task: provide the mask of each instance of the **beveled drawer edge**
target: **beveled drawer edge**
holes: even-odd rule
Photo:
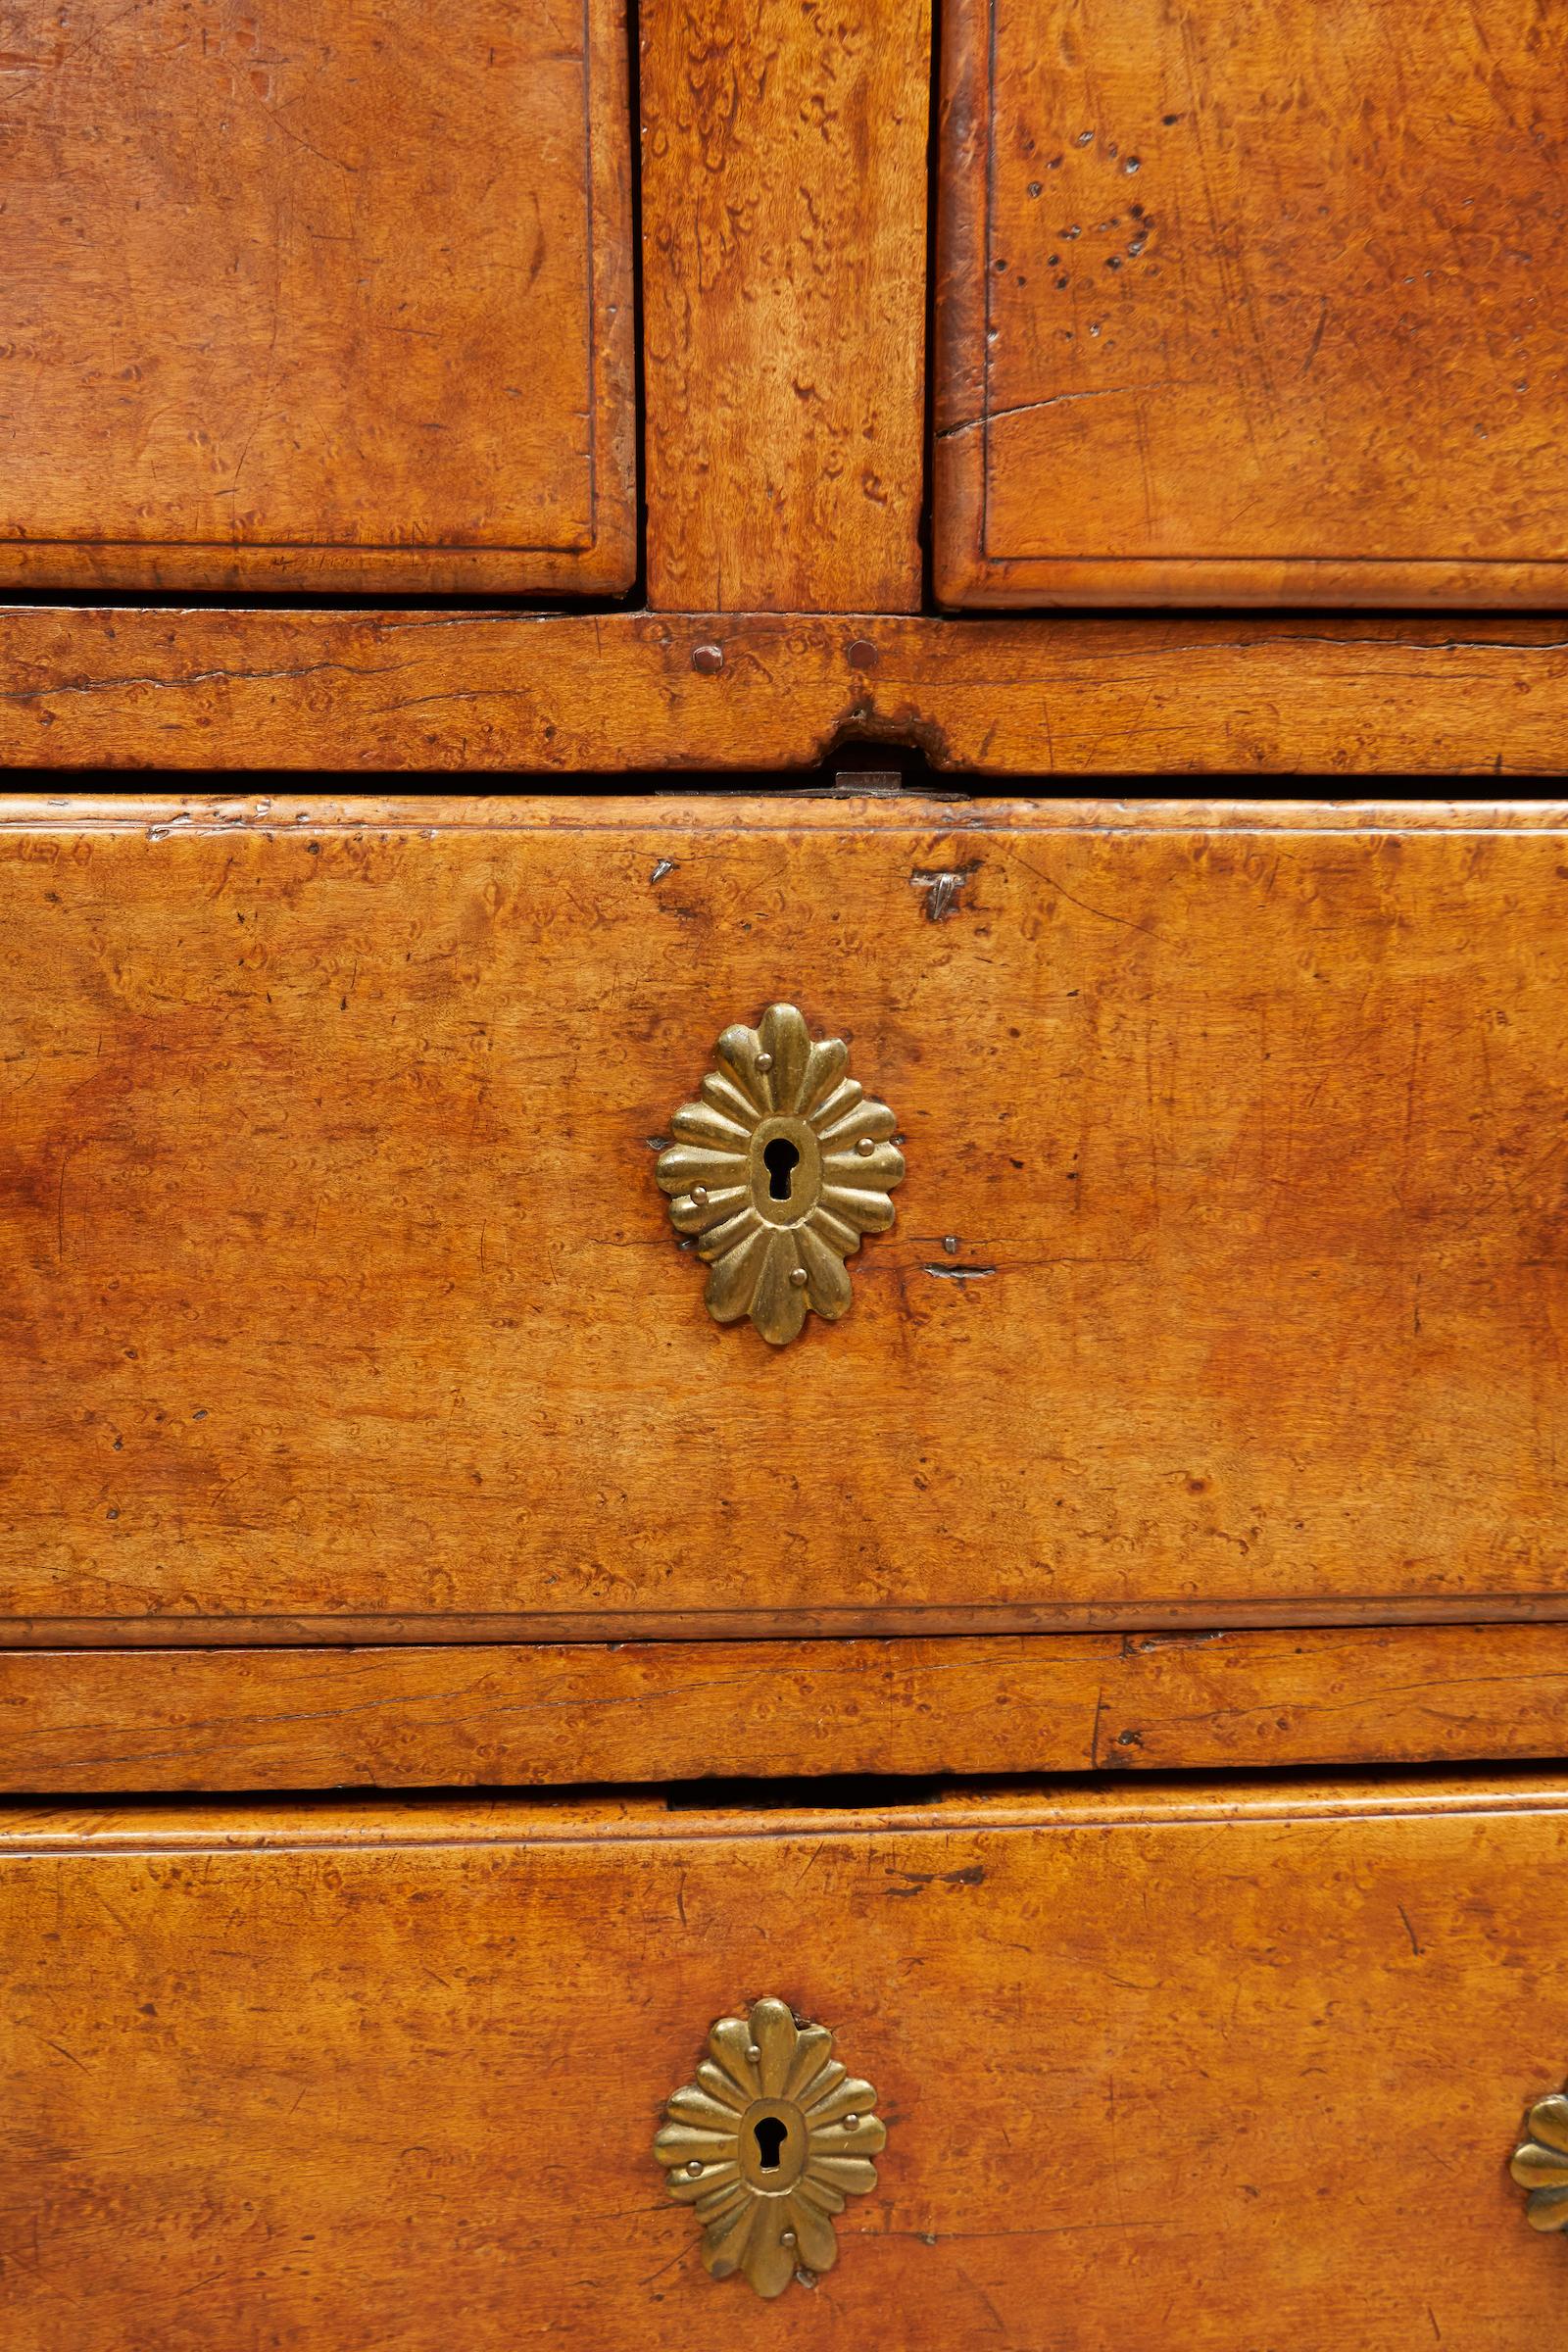
[[[869,1836],[1024,1835],[1113,1827],[1144,1830],[1212,1828],[1226,1823],[1460,1819],[1520,1813],[1568,1816],[1568,1777],[1558,1772],[1436,1777],[1425,1783],[1333,1781],[1275,1784],[1234,1776],[1221,1781],[1109,1786],[1088,1794],[1047,1786],[977,1791],[960,1788],[937,1801],[779,1810],[743,1805],[707,1810],[665,1807],[656,1796],[509,1795],[476,1803],[440,1796],[430,1801],[297,1798],[271,1807],[188,1803],[62,1811],[0,1805],[0,1863],[89,1851],[163,1855],[582,1844],[808,1839],[852,1841]]]
[[[676,823],[685,831],[874,831],[924,835],[942,829],[1046,833],[1360,834],[1560,832],[1568,828],[1568,798],[1426,799],[1206,797],[1166,789],[1147,795],[1017,797],[986,777],[975,795],[956,782],[922,789],[916,781],[896,792],[836,787],[830,792],[784,782],[760,792],[740,782],[719,791],[693,793],[679,770],[670,770],[666,788],[652,794],[575,792],[569,771],[552,795],[484,794],[351,795],[181,793],[58,794],[0,793],[0,834],[143,833],[158,840],[253,833],[303,837],[405,831],[429,838],[448,833],[645,831],[651,823]],[[1568,651],[1545,644],[1511,651]]]
[[[0,1650],[128,1648],[225,1648],[388,1644],[578,1643],[934,1637],[1334,1628],[1357,1626],[1568,1623],[1568,1592],[1520,1594],[1461,1593],[1448,1596],[1283,1596],[1264,1600],[1182,1598],[1089,1604],[1067,1602],[712,1610],[585,1610],[501,1614],[352,1614],[269,1616],[0,1617]]]

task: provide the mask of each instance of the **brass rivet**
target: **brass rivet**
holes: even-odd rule
[[[746,2054],[748,2061],[755,2064],[760,2061],[761,2055],[760,2047],[755,2043],[748,2045]]]
[[[700,2176],[704,2168],[701,2160],[694,2159],[688,2162],[686,2169],[688,2176],[695,2178]]]
[[[709,1199],[708,1189],[704,1186],[699,1185],[692,1187],[691,1198],[698,1205],[706,1204]]]
[[[773,1058],[770,1054],[764,1052],[758,1054],[755,1065],[759,1072],[765,1073],[769,1072],[773,1065]]]
[[[781,2233],[780,2243],[784,2246],[793,2248],[797,2242],[796,2232],[792,2230],[786,2230]]]
[[[724,656],[720,646],[710,641],[696,645],[691,655],[691,666],[702,675],[715,675],[723,666]]]
[[[849,2131],[854,2131],[858,2129],[859,2124],[858,2114],[851,2113],[844,2118],[844,2130]]]
[[[808,1278],[807,1270],[799,1265],[791,1269],[789,1278],[791,1285],[797,1288],[805,1287]]]
[[[869,1157],[874,1152],[875,1147],[874,1141],[869,1137],[861,1137],[857,1144],[857,1152],[863,1157]]]

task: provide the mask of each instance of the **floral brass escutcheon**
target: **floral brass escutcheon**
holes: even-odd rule
[[[756,2001],[747,2019],[726,2018],[713,2025],[696,2082],[676,2091],[668,2101],[668,2121],[654,2143],[673,2198],[692,2207],[704,2228],[701,2259],[715,2280],[742,2273],[761,2297],[777,2297],[799,2271],[810,2281],[835,2264],[838,2249],[831,2218],[844,2210],[848,2195],[871,2190],[878,2180],[871,2160],[886,2144],[886,2127],[873,2115],[876,2093],[833,2057],[833,2034],[819,2025],[802,2024],[778,1998]]]
[[[710,1311],[721,1324],[749,1316],[765,1341],[783,1347],[802,1330],[808,1306],[831,1322],[845,1314],[853,1293],[844,1260],[858,1249],[862,1235],[889,1230],[896,1214],[889,1195],[906,1173],[893,1112],[847,1076],[848,1050],[840,1039],[811,1041],[803,1014],[790,1004],[774,1004],[754,1030],[738,1024],[726,1030],[713,1050],[718,1067],[703,1078],[700,1102],[682,1106],[671,1121],[675,1142],[659,1156],[658,1176],[678,1233],[696,1236],[699,1253],[711,1267],[705,1297]]]
[[[1516,2149],[1509,2165],[1513,2180],[1530,2193],[1526,2215],[1532,2227],[1544,2232],[1568,2230],[1568,2095],[1555,2093],[1540,2099],[1531,2109],[1526,2120],[1527,2138]]]

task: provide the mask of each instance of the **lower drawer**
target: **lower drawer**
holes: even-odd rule
[[[1165,1788],[972,1795],[890,1811],[731,1812],[531,1801],[8,1812],[0,1836],[4,2099],[0,2112],[0,2279],[7,2352],[509,2351],[519,2344],[716,2352],[757,2344],[1105,2352],[1154,2344],[1219,2352],[1517,2352],[1559,2339],[1568,2287],[1562,2245],[1532,2232],[1507,2168],[1523,2110],[1568,2071],[1568,1787],[1524,1776],[1401,1787]],[[670,2197],[652,2148],[669,2093],[694,2079],[710,2025],[767,1994],[835,2030],[844,2063],[875,2087],[887,2146],[837,2223],[837,2264],[763,2301],[741,2276],[708,2277],[695,2211]]]

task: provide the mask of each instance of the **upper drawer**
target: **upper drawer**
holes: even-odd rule
[[[0,581],[34,586],[619,590],[634,576],[627,43],[620,0],[323,0],[303,14],[270,0],[88,0],[59,13],[0,0],[6,132],[0,158],[5,431],[0,436]]]
[[[1122,0],[1088,11],[1074,0],[950,0],[946,32],[937,416],[937,585],[946,602],[964,605],[1094,602],[1562,603],[1568,581],[1568,442],[1560,427],[1568,340],[1568,13],[1546,0]]]
[[[1359,831],[1353,809],[1200,823],[1179,808],[711,801],[500,803],[479,822],[414,802],[375,820],[203,811],[172,827],[48,809],[0,829],[0,1617],[218,1636],[259,1619],[317,1633],[372,1619],[551,1630],[819,1630],[1565,1611],[1564,1338],[1568,1309],[1568,838],[1514,811]],[[892,1115],[846,1113],[836,1224],[897,1222],[848,1259],[853,1304],[781,1348],[707,1312],[698,1231],[753,1210],[722,1199],[750,1175],[688,1165],[682,1248],[655,1170],[723,1031],[792,1000]],[[778,1337],[804,1301],[840,1303],[832,1219],[801,1246],[808,1281],[759,1308]],[[756,1229],[792,1230],[794,1184],[815,1181],[808,1136],[795,1175],[767,1160]],[[787,1118],[752,1132],[761,1154],[797,1134]],[[736,1262],[718,1303],[748,1303]]]

